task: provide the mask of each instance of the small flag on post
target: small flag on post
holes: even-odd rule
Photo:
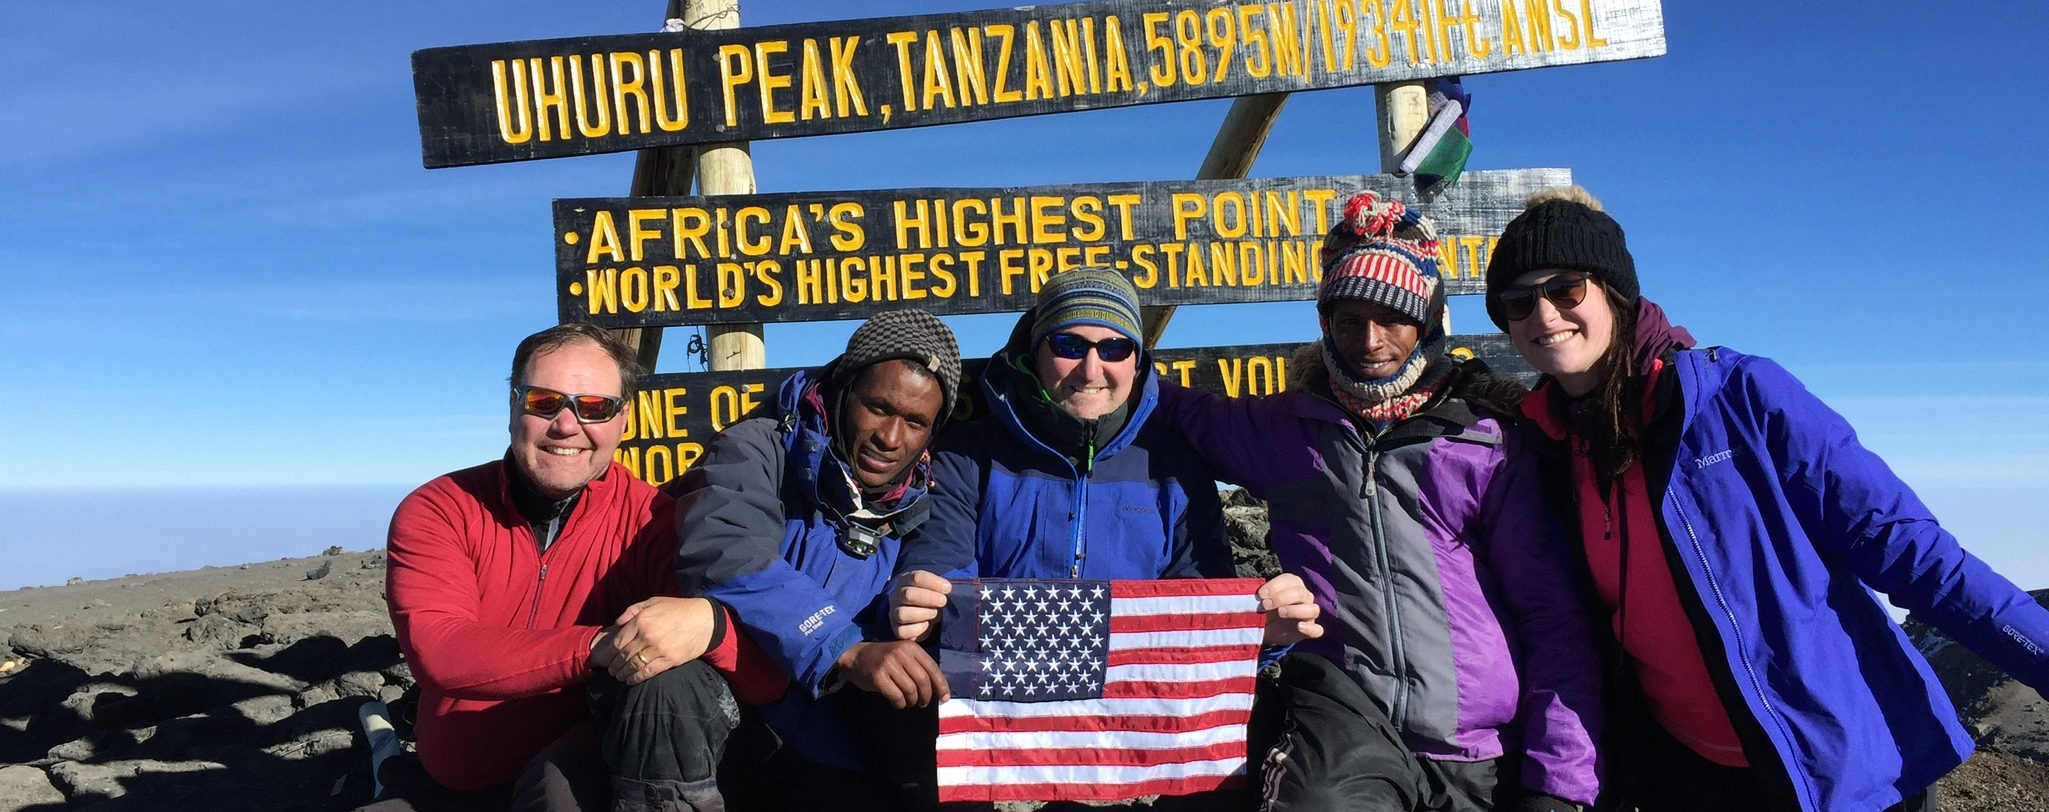
[[[955,696],[941,705],[937,754],[939,801],[1119,801],[1150,795],[1179,795],[1243,785],[1246,772],[1246,727],[1251,712],[1264,619],[1256,595],[1258,579],[1200,579],[1149,581],[1011,580],[956,581],[940,629],[940,662]]]
[[[1456,76],[1432,80],[1428,96],[1429,122],[1402,158],[1398,173],[1413,175],[1417,193],[1427,199],[1443,191],[1461,175],[1472,150],[1466,113],[1470,109],[1471,99]]]

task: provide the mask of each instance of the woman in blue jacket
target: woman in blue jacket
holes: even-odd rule
[[[1540,193],[1503,232],[1487,267],[1488,313],[1543,378],[1522,404],[1527,429],[1543,451],[1549,501],[1568,527],[1610,635],[1609,786],[1639,810],[1933,810],[1932,784],[1971,753],[1974,746],[1925,661],[1868,592],[1874,588],[2038,690],[2049,691],[2049,611],[1961,547],[1882,460],[1859,444],[1850,426],[1774,362],[1722,348],[1694,349],[1693,338],[1640,293],[1622,230],[1583,189]]]

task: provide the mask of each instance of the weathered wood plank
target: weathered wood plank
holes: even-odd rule
[[[782,368],[727,372],[671,373],[643,377],[631,426],[614,457],[646,481],[661,486],[680,474],[703,453],[712,436],[759,406],[774,404],[781,383],[800,368]],[[1271,394],[1285,390],[1298,342],[1224,347],[1166,349],[1153,351],[1155,370],[1163,379],[1232,397]],[[1446,350],[1464,356],[1479,356],[1497,371],[1531,381],[1535,374],[1513,351],[1502,334],[1451,336]],[[965,361],[962,405],[956,415],[969,419],[982,412],[978,382],[986,358]]]
[[[1287,99],[1286,93],[1240,97],[1235,100],[1196,175],[1197,180],[1241,179],[1246,178]],[[1176,311],[1177,305],[1143,306],[1141,314],[1144,344],[1149,349],[1157,346]]]
[[[590,37],[423,49],[412,56],[424,163],[431,168],[612,152],[666,145],[740,141],[902,128],[1164,102],[1257,95],[1656,56],[1666,51],[1659,0],[1464,0],[1454,9],[1437,0],[1290,0],[1238,3],[1209,0],[1105,0],[1098,2],[734,29]]]
[[[1026,310],[1047,275],[1085,265],[1106,265],[1131,273],[1143,306],[1313,300],[1320,274],[1316,258],[1322,236],[1349,196],[1363,189],[1414,201],[1414,188],[1405,178],[1370,176],[1152,182],[971,189],[950,188],[770,194],[736,197],[566,199],[555,201],[559,317],[613,327],[863,319],[885,310],[914,306],[941,315]],[[1450,294],[1478,293],[1491,243],[1532,191],[1571,183],[1568,169],[1468,172],[1454,188],[1420,208],[1438,221],[1442,239],[1440,262]]]

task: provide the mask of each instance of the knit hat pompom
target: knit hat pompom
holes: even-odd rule
[[[899,359],[910,360],[927,369],[938,379],[944,396],[943,408],[937,416],[941,423],[954,412],[961,375],[960,355],[954,332],[933,314],[923,310],[905,309],[878,313],[855,329],[843,354],[828,364],[824,371],[826,385],[837,395],[853,383],[864,369],[885,361]]]
[[[1136,287],[1123,274],[1107,267],[1083,267],[1053,275],[1040,290],[1035,305],[1031,336],[1033,346],[1055,331],[1082,324],[1099,326],[1114,330],[1135,342],[1143,344],[1140,309]]]
[[[1319,257],[1324,279],[1317,299],[1319,312],[1326,312],[1330,302],[1337,299],[1358,299],[1386,306],[1428,328],[1440,322],[1444,299],[1440,292],[1439,241],[1434,221],[1394,199],[1383,200],[1370,191],[1354,195],[1345,205],[1344,214],[1325,238]]]
[[[1576,184],[1563,187],[1556,187],[1540,190],[1529,195],[1524,202],[1525,209],[1533,208],[1542,203],[1554,200],[1562,200],[1578,204],[1596,212],[1605,212],[1604,206],[1586,189]]]
[[[1528,200],[1526,209],[1506,226],[1493,250],[1486,271],[1486,309],[1492,321],[1504,331],[1509,325],[1498,301],[1498,295],[1526,272],[1551,269],[1582,271],[1619,295],[1633,312],[1641,288],[1622,228],[1583,187],[1573,186],[1536,192]]]
[[[1327,235],[1320,250],[1319,264],[1327,268],[1335,260],[1362,242],[1377,238],[1399,240],[1416,244],[1422,254],[1435,260],[1438,238],[1433,220],[1413,211],[1400,200],[1383,200],[1371,192],[1360,192],[1348,200],[1342,216]]]

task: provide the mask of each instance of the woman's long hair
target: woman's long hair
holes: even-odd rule
[[[1588,439],[1597,471],[1606,476],[1615,476],[1624,472],[1641,457],[1641,424],[1647,416],[1640,414],[1641,386],[1637,381],[1638,373],[1635,347],[1636,307],[1624,301],[1607,285],[1598,286],[1613,314],[1611,341],[1595,366],[1602,378],[1593,393],[1594,397],[1575,406],[1572,415],[1577,429]]]

